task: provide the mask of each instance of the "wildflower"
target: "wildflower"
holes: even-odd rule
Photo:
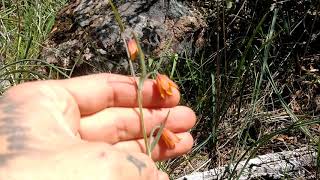
[[[156,80],[157,86],[159,90],[160,94],[162,98],[166,98],[164,97],[167,95],[171,96],[172,94],[172,88],[174,88],[178,89],[178,86],[171,80],[165,75],[159,74],[157,74]]]
[[[181,139],[168,129],[164,128],[161,135],[162,140],[164,141],[166,145],[169,149],[173,149],[175,148],[175,144],[180,142]]]
[[[136,58],[138,53],[138,49],[136,41],[134,39],[130,39],[128,42],[128,49],[130,57],[130,58],[133,62]]]

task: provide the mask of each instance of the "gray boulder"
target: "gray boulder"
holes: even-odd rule
[[[120,31],[112,10],[107,0],[73,0],[64,8],[59,12],[56,18],[56,22],[47,41],[44,43],[40,58],[48,62],[65,68],[74,69],[73,75],[82,75],[100,72],[108,72],[126,74],[130,74],[129,70],[127,57],[123,41],[120,35]],[[140,40],[142,48],[146,55],[151,58],[158,58],[164,51],[169,44],[168,51],[180,54],[185,50],[189,53],[193,53],[202,48],[205,42],[203,38],[203,34],[205,30],[206,24],[202,16],[193,8],[185,3],[179,2],[175,0],[133,0],[122,3],[119,1],[114,1],[126,27],[124,35],[126,39],[130,38],[131,31],[135,32]],[[134,68],[139,67],[136,61]]]

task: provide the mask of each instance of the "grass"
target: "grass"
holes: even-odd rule
[[[305,47],[297,48],[302,39],[309,39],[308,36],[294,40],[295,32],[307,27],[300,27],[301,21],[300,16],[288,27],[289,17],[295,10],[289,10],[283,6],[269,10],[268,8],[256,10],[260,7],[270,7],[268,3],[258,1],[253,11],[256,16],[244,20],[245,27],[239,27],[240,31],[235,30],[230,33],[214,27],[222,27],[221,23],[227,23],[224,15],[213,15],[219,19],[214,19],[210,27],[216,36],[212,37],[209,31],[208,39],[214,41],[207,46],[205,55],[199,54],[193,57],[185,57],[179,59],[177,74],[176,78],[182,87],[184,103],[192,106],[197,113],[199,120],[193,131],[196,138],[196,144],[188,159],[195,157],[191,164],[203,163],[203,170],[228,163],[233,164],[250,157],[272,151],[292,150],[300,146],[307,146],[314,147],[317,137],[316,132],[311,132],[310,127],[318,126],[319,116],[311,106],[299,112],[294,112],[290,96],[299,90],[306,91],[306,87],[297,88],[292,86],[292,82],[300,84],[296,78],[307,76],[298,74],[293,79],[294,69],[297,62],[295,55],[299,55],[302,49],[313,49],[302,53],[306,54],[319,53],[320,50]],[[284,143],[280,147],[274,142],[274,138],[282,134],[297,137],[299,141],[305,142],[297,144]],[[218,11],[226,11],[223,13],[239,14],[238,19],[241,23],[242,14],[248,15],[235,8],[232,12],[222,8],[218,3],[213,3],[210,8]],[[175,172],[177,166],[182,164],[191,172],[201,166],[190,167],[183,156],[180,161],[170,162],[172,168],[170,172]],[[212,164],[208,165],[206,160],[198,162],[197,154],[202,151],[210,155]],[[307,17],[307,9],[316,6],[309,3],[301,14]],[[226,177],[233,179],[240,176],[231,170],[231,175],[227,173]],[[306,126],[296,123],[302,121],[306,123],[311,120],[311,123]],[[286,118],[279,123],[277,117],[281,118],[286,113]],[[286,93],[289,84],[291,93]],[[224,38],[232,35],[238,38]],[[290,42],[284,42],[286,37]],[[210,15],[208,19],[210,24]],[[246,34],[242,36],[238,34]],[[223,52],[227,49],[227,53]],[[309,116],[311,114],[316,116]]]
[[[1,1],[0,6],[0,58],[2,66],[1,68],[0,75],[2,82],[0,90],[2,94],[6,88],[26,81],[37,79],[46,79],[47,77],[38,72],[39,68],[48,66],[60,72],[59,68],[37,59],[41,48],[41,43],[43,43],[47,37],[54,23],[56,13],[66,2],[66,0],[55,0],[43,1],[37,0],[33,1],[27,0],[18,0],[16,1]]]
[[[215,2],[203,1],[194,4],[204,9],[209,27],[206,35],[207,43],[205,49],[193,55],[188,48],[183,55],[162,53],[161,61],[169,61],[169,67],[162,67],[150,58],[147,65],[148,70],[155,68],[167,73],[179,84],[182,95],[182,104],[192,107],[198,117],[197,124],[191,131],[195,139],[195,146],[189,154],[159,164],[161,168],[169,173],[172,179],[183,175],[182,169],[186,169],[186,173],[216,167],[220,165],[233,164],[269,152],[275,152],[307,146],[319,150],[319,132],[314,129],[319,129],[320,113],[316,110],[313,100],[319,91],[320,81],[320,75],[316,72],[304,72],[301,67],[310,67],[312,61],[307,60],[307,55],[320,54],[320,49],[313,41],[320,32],[318,15],[313,15],[309,12],[319,12],[319,5],[314,1],[307,2],[300,4],[295,1],[285,1],[282,5],[264,1],[233,3],[228,2],[228,7],[224,4]],[[0,89],[1,93],[8,87],[30,80],[49,78],[39,73],[39,68],[48,67],[66,77],[70,77],[62,69],[38,59],[41,45],[47,37],[54,23],[54,16],[67,0],[35,1],[25,0],[16,2],[2,2],[0,12],[0,59],[2,59],[0,70],[0,78],[8,81],[2,81]],[[230,169],[225,178],[236,179],[242,175]],[[319,153],[315,172],[319,177]],[[282,141],[276,139],[281,135],[289,138]],[[291,143],[290,138],[297,139]],[[216,13],[206,13],[210,10]],[[312,68],[318,68],[315,63]]]

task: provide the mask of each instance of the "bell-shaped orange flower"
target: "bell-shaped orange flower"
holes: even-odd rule
[[[136,41],[134,39],[130,39],[127,44],[128,44],[128,49],[130,57],[130,58],[133,62],[136,58],[138,54],[138,49]]]
[[[164,98],[168,95],[172,95],[172,89],[174,88],[178,89],[178,86],[171,80],[165,75],[159,74],[157,74],[156,80],[157,86],[159,90],[161,97]]]
[[[181,139],[168,129],[164,128],[161,135],[161,139],[166,143],[164,144],[168,147],[166,148],[173,149],[175,148],[176,143],[179,143]]]

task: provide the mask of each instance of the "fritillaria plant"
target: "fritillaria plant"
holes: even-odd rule
[[[132,76],[137,80],[137,99],[139,107],[139,112],[141,128],[142,133],[146,149],[146,153],[151,157],[151,153],[161,137],[167,148],[171,149],[175,148],[175,144],[179,142],[180,140],[175,134],[168,129],[164,127],[165,123],[168,118],[170,111],[168,111],[165,121],[158,126],[153,127],[149,139],[146,132],[145,123],[142,108],[143,100],[142,93],[144,81],[152,75],[156,75],[156,79],[155,81],[158,88],[159,93],[163,99],[167,98],[169,96],[173,95],[173,89],[178,89],[178,86],[167,76],[163,74],[159,74],[158,72],[151,72],[147,73],[145,62],[145,56],[142,50],[137,37],[133,31],[132,34],[132,38],[127,39],[123,36],[124,28],[120,15],[116,8],[113,4],[111,0],[108,1],[114,13],[117,22],[120,28],[120,33],[126,49]],[[135,78],[135,74],[132,62],[136,60],[138,57],[140,65],[141,72],[140,78]]]

